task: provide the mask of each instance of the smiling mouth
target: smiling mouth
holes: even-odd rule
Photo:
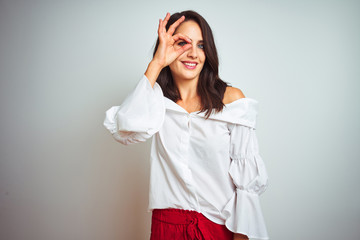
[[[197,63],[182,62],[187,69],[195,69],[197,65]]]

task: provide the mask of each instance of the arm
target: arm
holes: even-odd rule
[[[182,39],[188,42],[191,40],[181,34],[173,34],[176,28],[185,18],[182,17],[172,24],[167,31],[165,27],[170,17],[168,12],[163,22],[160,18],[158,31],[159,37],[159,44],[155,54],[146,71],[138,83],[135,89],[128,95],[120,106],[114,106],[108,110],[107,109],[104,125],[110,132],[113,136],[115,140],[125,145],[141,142],[145,141],[158,131],[159,131],[164,120],[165,113],[165,109],[162,90],[160,86],[156,81],[162,69],[176,59],[178,56],[191,47],[191,44],[187,44],[180,48],[175,50],[173,46],[177,40]]]
[[[262,213],[259,196],[265,191],[268,185],[268,177],[265,165],[259,153],[259,147],[255,131],[255,127],[257,112],[257,102],[250,98],[246,98],[239,110],[242,114],[235,119],[228,126],[230,133],[230,161],[229,174],[233,182],[235,190],[233,194],[222,211],[225,220],[225,224],[228,229],[234,233],[234,239],[243,239],[252,238],[269,239],[264,219]],[[239,89],[233,88],[228,88],[225,95],[224,101],[230,102],[244,97],[244,94]]]
[[[161,87],[156,83],[153,88],[144,74],[133,91],[128,95],[120,106],[114,106],[107,110],[104,122],[104,126],[110,131],[115,140],[125,145],[128,145],[134,143],[143,142],[150,138],[154,134],[159,131],[163,123],[166,111],[165,106],[163,93]]]
[[[230,103],[241,98],[245,98],[245,96],[241,90],[237,88],[228,86],[225,91],[223,100],[224,104]],[[250,239],[246,235],[238,233],[234,233],[233,240],[246,240]]]
[[[267,189],[268,183],[268,177],[264,162],[259,154],[257,138],[253,127],[237,124],[231,124],[230,143],[231,141],[230,152],[231,162],[229,172],[235,187],[235,192],[223,210],[223,212],[225,219],[225,224],[230,231],[241,234],[245,234],[250,238],[268,239],[268,236],[266,227],[262,212],[259,196]],[[234,235],[234,237],[240,237],[235,235]]]

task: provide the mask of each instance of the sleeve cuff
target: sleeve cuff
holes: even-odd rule
[[[223,216],[225,219],[225,226],[231,231],[235,233],[239,233],[244,234],[248,236],[248,238],[261,239],[269,239],[264,219],[263,217],[258,194],[249,192],[236,188],[236,191],[232,197],[226,205],[222,212]]]

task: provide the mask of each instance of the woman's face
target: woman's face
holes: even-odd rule
[[[202,34],[201,29],[198,24],[194,21],[190,20],[182,23],[178,26],[174,34],[181,33],[186,36],[192,40],[192,47],[186,51],[182,54],[169,65],[173,78],[191,80],[198,79],[198,78],[203,67],[206,59],[203,42]],[[175,49],[179,49],[187,43],[181,39],[174,44]]]

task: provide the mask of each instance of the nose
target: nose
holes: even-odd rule
[[[194,58],[196,58],[198,54],[197,51],[197,49],[196,44],[191,45],[193,46],[188,50],[188,56]]]

